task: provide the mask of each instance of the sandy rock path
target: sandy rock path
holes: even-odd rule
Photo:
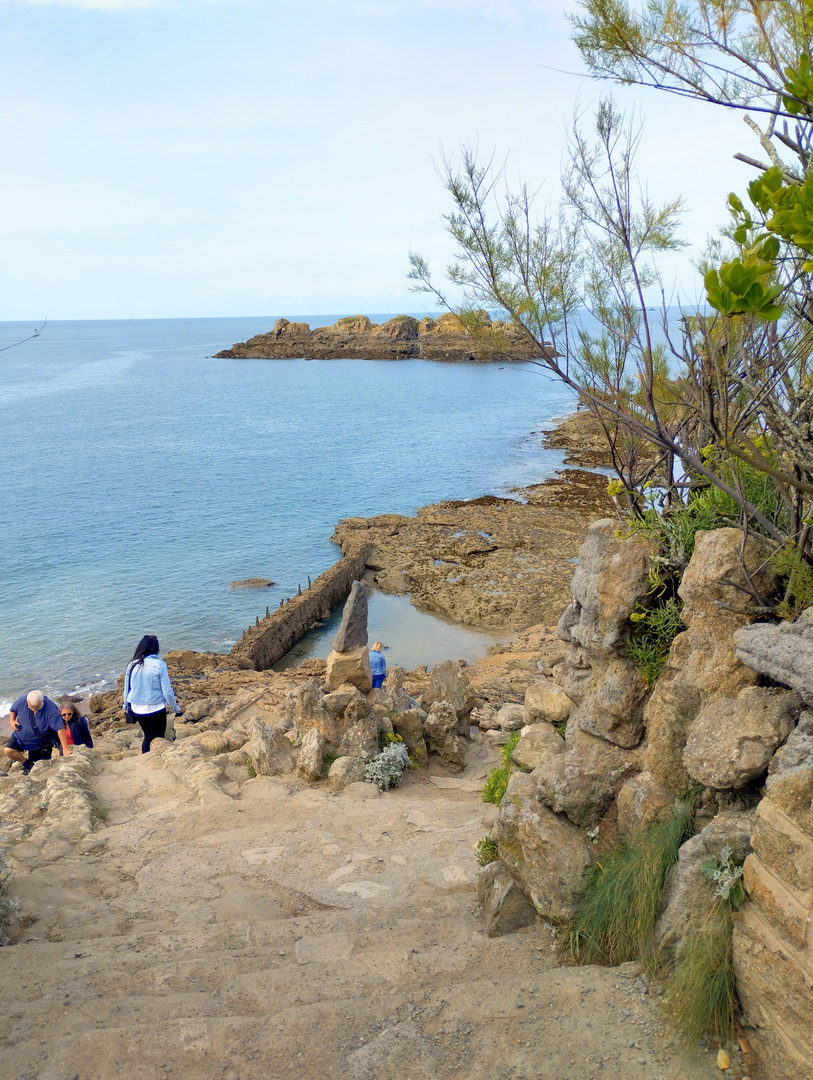
[[[20,1080],[98,1080],[182,1077],[186,1080],[272,1080],[276,1078],[398,1080],[454,1076],[476,1080],[656,1080],[705,1080],[718,1074],[709,1058],[668,1060],[654,1042],[655,1000],[635,971],[558,966],[551,930],[541,922],[514,936],[490,939],[482,933],[474,891],[474,846],[494,817],[478,796],[489,751],[475,747],[466,770],[458,781],[412,773],[400,789],[380,796],[367,784],[334,797],[325,790],[260,777],[240,785],[192,789],[149,755],[107,761],[93,781],[94,794],[106,811],[107,824],[55,860],[26,841],[9,850],[13,890],[33,921],[21,942],[0,952],[0,1076]]]

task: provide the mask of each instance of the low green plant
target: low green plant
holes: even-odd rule
[[[491,837],[485,837],[478,841],[476,848],[476,861],[481,866],[485,866],[492,862],[497,861],[499,857],[498,846],[497,842]]]
[[[681,618],[682,603],[677,596],[670,596],[665,599],[656,598],[655,606],[645,607],[640,604],[630,617],[634,627],[633,635],[627,643],[627,650],[650,691],[665,665],[673,639],[686,627]]]
[[[491,771],[482,789],[482,798],[484,802],[499,805],[506,793],[511,766],[511,756],[520,738],[520,731],[513,731],[500,751],[502,764]]]
[[[403,742],[402,737],[398,734],[380,730],[378,737],[378,742],[379,750],[383,751],[387,746]]]
[[[674,1041],[693,1047],[704,1037],[723,1042],[731,1038],[734,1032],[735,984],[732,960],[732,904],[728,898],[715,897],[710,907],[695,912],[676,959],[662,1002],[665,1017]]]
[[[553,727],[562,738],[566,738],[566,732],[568,720],[567,719],[554,723]]]
[[[813,570],[803,557],[798,547],[793,544],[788,543],[774,554],[770,560],[779,578],[782,589],[782,598],[777,607],[776,612],[781,618],[791,620],[795,618],[805,609],[813,604]]]
[[[365,770],[365,778],[367,782],[376,784],[381,792],[397,785],[405,769],[410,766],[410,759],[408,749],[402,741],[397,740],[390,743],[374,758],[370,761]]]
[[[257,774],[256,770],[251,759],[252,758],[248,758],[245,764],[245,767],[249,778],[251,779],[256,778]]]
[[[107,822],[109,819],[109,815],[108,811],[99,800],[93,800],[91,805],[95,816],[102,822]]]
[[[652,824],[599,857],[589,873],[579,909],[571,925],[570,936],[570,952],[584,962],[614,965],[637,959],[649,967],[654,967],[655,953],[653,933],[662,889],[669,870],[677,860],[680,845],[692,834],[693,803],[685,799],[666,820]]]

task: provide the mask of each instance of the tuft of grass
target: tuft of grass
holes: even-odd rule
[[[563,720],[554,724],[553,727],[562,738],[566,738],[566,732],[568,720]]]
[[[674,1041],[694,1047],[704,1037],[723,1043],[734,1036],[735,982],[732,959],[732,903],[718,896],[705,911],[698,910],[684,939],[662,1002],[665,1017]]]
[[[106,823],[109,819],[109,815],[108,811],[99,800],[94,800],[91,805],[95,816],[101,821]]]
[[[476,844],[476,861],[481,866],[485,866],[499,859],[498,843],[491,837],[484,837]]]
[[[499,805],[506,793],[511,766],[511,756],[520,738],[520,731],[513,731],[501,749],[501,755],[502,765],[493,769],[486,780],[482,790],[482,798],[484,802]]]
[[[584,963],[603,963],[613,966],[636,959],[651,968],[655,965],[654,929],[661,893],[669,870],[676,861],[681,844],[692,835],[693,804],[688,800],[678,805],[669,819],[649,825],[637,835],[626,839],[616,848],[605,853],[593,866],[586,883],[580,908],[571,925],[570,938],[571,953]]]
[[[682,604],[677,596],[671,596],[662,602],[651,608],[640,608],[630,616],[636,631],[627,644],[627,652],[632,658],[650,691],[664,667],[674,638],[685,628],[681,615]]]
[[[245,763],[245,767],[249,778],[251,779],[256,778],[257,774],[256,770],[251,759],[249,757]]]

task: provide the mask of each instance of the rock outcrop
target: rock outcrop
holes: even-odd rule
[[[571,584],[573,599],[559,621],[557,631],[561,639],[572,645],[562,682],[562,689],[574,703],[570,721],[583,731],[623,748],[634,748],[641,740],[644,728],[642,712],[648,687],[625,648],[630,632],[630,616],[651,591],[649,572],[651,549],[647,542],[619,539],[616,520],[601,520],[590,527],[586,541],[579,550],[579,563]]]
[[[525,360],[541,357],[543,352],[511,323],[492,321],[486,315],[482,333],[474,338],[455,315],[447,314],[435,319],[428,317],[418,320],[410,316],[400,315],[382,324],[374,324],[365,316],[352,316],[339,319],[333,326],[311,329],[308,323],[293,323],[283,318],[277,320],[272,331],[239,343],[216,354],[216,358],[243,358],[284,359],[297,358],[330,360],[343,358],[384,360],[419,359],[449,362],[477,362]]]
[[[417,606],[471,626],[521,630],[540,623],[553,624],[570,599],[569,584],[580,544],[590,523],[614,509],[606,491],[607,477],[587,472],[566,471],[543,483],[516,490],[517,499],[486,496],[474,500],[445,502],[421,508],[414,517],[387,513],[373,518],[353,518],[340,520],[333,537],[346,555],[365,549],[365,563],[375,585],[384,592],[407,593]]]
[[[751,588],[770,596],[776,577],[766,558],[770,552],[758,537],[750,537],[742,550],[742,533],[735,528],[697,533],[694,553],[684,574],[678,593],[684,603],[681,617],[688,628],[674,639],[665,668],[656,684],[643,716],[647,732],[644,766],[657,781],[676,795],[686,791],[692,782],[682,762],[683,751],[701,708],[720,699],[735,699],[741,690],[755,684],[758,676],[736,658],[733,633],[753,621]]]

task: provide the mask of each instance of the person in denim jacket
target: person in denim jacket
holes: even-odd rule
[[[142,753],[147,753],[154,738],[165,738],[167,731],[167,706],[179,717],[186,709],[178,706],[169,678],[166,663],[158,657],[159,643],[155,635],[145,635],[138,644],[132,660],[128,665],[125,673],[123,706],[126,711],[128,704],[143,732]]]

